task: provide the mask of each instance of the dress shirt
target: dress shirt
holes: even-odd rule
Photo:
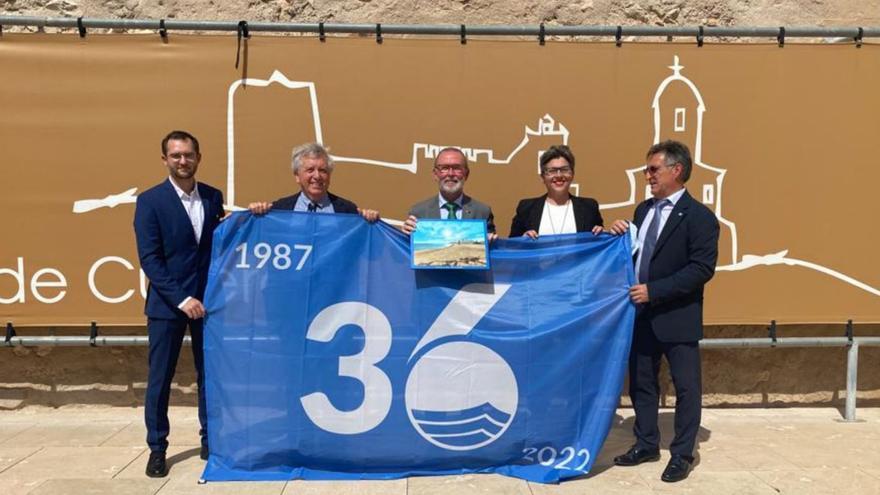
[[[675,206],[686,190],[682,188],[666,198],[669,202],[661,210],[661,216],[658,231],[658,237],[662,232],[666,222]],[[650,224],[654,216],[654,208],[652,206],[641,223],[642,228],[638,228],[638,247],[644,245],[644,241]],[[634,267],[641,267],[642,252],[640,248]],[[640,281],[638,283],[646,283],[647,281]]]
[[[448,202],[442,195],[438,193],[438,203],[440,211],[440,219],[448,219],[449,212],[443,206]],[[456,219],[461,219],[462,215],[463,207],[462,202],[464,194],[462,192],[456,200],[451,203],[457,204],[456,215]]]
[[[169,177],[171,183],[181,201],[182,205],[190,220],[197,243],[199,244],[204,222],[204,210],[201,197],[198,192],[198,184],[194,183],[193,192],[188,194],[184,191]]]
[[[170,176],[169,181],[180,199],[183,207],[189,218],[194,232],[196,242],[200,244],[201,234],[204,223],[204,209],[201,198],[198,191],[198,184],[194,181],[193,191],[189,194],[182,190]],[[188,296],[177,305],[180,310],[193,297]]]
[[[315,211],[318,213],[335,213],[335,209],[330,201],[329,196],[325,194],[317,203],[316,201],[317,208]],[[298,197],[293,211],[308,212],[308,208],[312,200],[304,193],[300,193]]]

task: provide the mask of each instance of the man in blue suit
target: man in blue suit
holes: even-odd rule
[[[170,428],[167,412],[171,385],[186,329],[190,328],[193,354],[197,375],[201,447],[201,459],[207,459],[208,452],[204,387],[203,332],[204,307],[202,301],[207,281],[213,231],[223,216],[223,199],[221,191],[202,183],[197,183],[195,177],[201,158],[197,139],[185,131],[172,131],[162,141],[162,161],[169,173],[168,179],[137,196],[134,226],[140,263],[150,282],[145,305],[149,338],[149,370],[145,404],[145,419],[150,456],[145,473],[151,477],[164,477],[167,473],[166,459],[167,439]]]
[[[691,175],[692,163],[690,152],[684,144],[671,140],[656,144],[648,150],[645,175],[653,197],[639,204],[635,211],[633,223],[638,229],[639,250],[635,260],[638,283],[630,288],[630,298],[638,306],[629,363],[630,395],[636,415],[634,427],[636,442],[626,453],[613,459],[617,466],[630,466],[659,460],[660,433],[658,427],[659,390],[658,377],[661,357],[666,356],[676,393],[675,434],[670,446],[671,457],[660,479],[668,483],[686,479],[690,471],[701,417],[701,364],[698,344],[703,335],[702,321],[703,287],[713,276],[716,263],[719,225],[712,211],[689,195],[684,185]],[[618,219],[610,229],[612,233],[623,234],[630,228],[627,222]]]

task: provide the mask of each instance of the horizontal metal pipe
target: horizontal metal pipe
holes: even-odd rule
[[[700,34],[701,26],[599,25],[582,25],[568,26],[546,25],[543,32],[547,36],[585,36],[616,37],[620,28],[620,36],[656,36],[695,37]],[[859,27],[792,26],[785,28],[785,38],[853,38],[859,35]],[[381,24],[382,34],[443,35],[457,36],[461,35],[461,25],[397,24]],[[11,26],[74,28],[78,26],[77,17],[52,17],[0,15],[0,25]],[[703,37],[742,37],[775,38],[781,33],[778,27],[704,26]],[[466,35],[505,36],[539,36],[541,29],[540,25],[465,25]],[[86,28],[159,30],[160,19],[118,19],[82,18],[82,25]],[[234,32],[238,30],[238,21],[218,21],[165,19],[165,30]],[[252,32],[280,32],[319,33],[319,23],[280,23],[248,21],[248,29]],[[329,34],[373,34],[377,32],[377,24],[355,24],[325,23],[322,30]],[[862,37],[867,38],[880,37],[880,27],[862,27]]]
[[[844,347],[850,344],[848,337],[795,337],[779,338],[774,342],[771,338],[745,338],[723,339],[704,339],[700,341],[700,347],[705,349],[746,347],[757,348],[780,347]],[[880,346],[880,337],[854,337],[853,342],[858,341],[860,345],[867,346]]]
[[[803,347],[845,347],[851,344],[847,337],[789,337],[779,338],[775,342],[768,338],[739,338],[703,339],[700,343],[700,347],[706,349],[737,348]],[[91,346],[91,339],[87,336],[14,336],[5,344],[9,346]],[[94,346],[148,346],[148,336],[98,336],[94,341]],[[855,337],[852,342],[862,346],[880,346],[880,337]],[[184,344],[190,345],[190,336],[184,336]]]

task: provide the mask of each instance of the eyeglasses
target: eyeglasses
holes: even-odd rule
[[[464,175],[466,171],[464,167],[456,165],[443,165],[439,166],[435,166],[434,171],[442,175]]]
[[[650,175],[656,175],[662,167],[670,168],[676,165],[677,164],[670,164],[672,165],[654,166],[647,166],[643,169],[643,173]]]
[[[172,160],[177,161],[182,159],[190,162],[195,161],[197,157],[197,154],[193,152],[189,153],[171,153],[166,156]]]
[[[562,166],[564,167],[552,168],[548,168],[544,170],[543,175],[547,177],[562,176],[566,177],[572,175],[573,171],[572,166]]]

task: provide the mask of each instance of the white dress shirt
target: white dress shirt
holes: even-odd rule
[[[204,210],[201,197],[198,192],[197,181],[194,185],[192,193],[188,194],[179,187],[174,180],[170,177],[168,179],[175,190],[182,203],[182,205],[189,218],[194,231],[195,239],[199,244],[204,223]],[[183,307],[193,296],[188,296],[178,304],[178,309],[183,309]]]
[[[174,188],[189,218],[194,231],[196,241],[199,244],[204,223],[204,210],[201,197],[198,192],[197,182],[195,183],[192,193],[189,194],[185,192],[169,177],[169,180]]]

